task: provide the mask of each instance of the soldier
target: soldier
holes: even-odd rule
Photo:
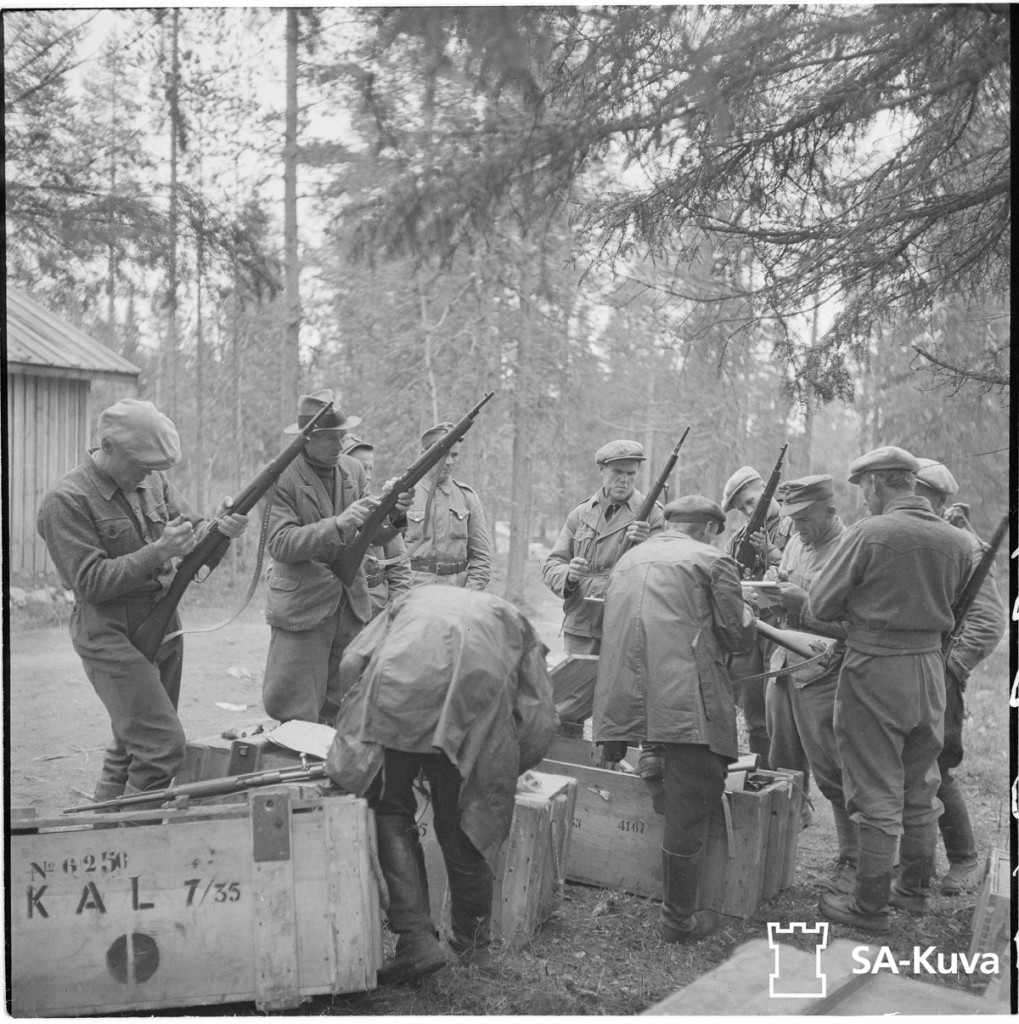
[[[758,500],[765,490],[765,483],[759,473],[750,466],[742,466],[724,484],[721,506],[724,513],[737,509],[745,520],[726,543],[725,552],[735,558]],[[762,677],[737,686],[737,696],[746,724],[750,751],[759,756],[761,767],[767,770],[770,744],[767,727],[765,700],[765,681]],[[789,520],[780,517],[778,504],[772,500],[766,520],[766,526],[756,544],[759,559],[750,579],[761,580],[767,568],[778,565],[791,530]],[[735,683],[746,677],[763,675],[772,647],[762,638],[748,653],[731,657],[729,663],[730,674]],[[767,599],[761,599],[759,610],[761,621],[770,622],[777,618],[777,611],[769,606]],[[810,817],[808,806],[804,804],[804,824]]]
[[[847,625],[846,648],[836,694],[835,733],[842,764],[847,811],[857,826],[859,860],[853,895],[823,893],[818,909],[826,918],[880,934],[889,931],[889,905],[922,914],[935,860],[940,778],[937,763],[944,737],[945,692],[941,637],[954,626],[952,606],[973,569],[972,547],[965,535],[934,514],[928,501],[914,494],[919,463],[909,452],[888,445],[860,457],[851,464],[849,482],[860,485],[870,514],[847,529],[839,546],[814,579],[809,591],[808,614],[820,621]],[[899,838],[901,874],[892,882],[895,847]]]
[[[767,722],[770,739],[769,761],[772,767],[803,771],[806,791],[811,770],[819,788],[832,805],[839,850],[833,877],[822,882],[822,888],[835,892],[851,893],[854,887],[858,855],[855,825],[846,811],[841,767],[834,735],[835,695],[844,647],[845,629],[838,623],[822,623],[811,617],[805,602],[812,581],[836,550],[846,529],[835,508],[833,478],[829,475],[813,475],[786,482],[782,492],[780,514],[792,523],[793,531],[777,569],[773,566],[766,578],[774,576],[784,614],[780,625],[836,638],[839,642],[825,661],[797,669],[805,659],[781,647],[776,647],[770,666],[773,671],[784,668],[785,672],[768,681],[766,695]]]
[[[448,963],[431,921],[428,879],[415,818],[414,780],[422,772],[429,783],[436,835],[444,857],[450,892],[450,952],[460,964],[488,967],[493,889],[492,863],[509,832],[514,811],[517,776],[540,762],[555,734],[556,719],[545,661],[546,649],[527,619],[511,604],[492,595],[433,585],[412,589],[388,608],[348,648],[341,666],[344,697],[326,767],[333,781],[351,793],[367,796],[374,807],[381,867],[389,893],[389,929],[397,935],[396,955],[377,973],[380,985],[407,982],[441,969]]]
[[[362,463],[341,452],[343,434],[360,422],[360,416],[345,417],[336,403],[312,433],[305,448],[280,476],[270,510],[267,547],[274,561],[267,578],[266,619],[272,630],[263,683],[263,703],[267,713],[280,721],[297,720],[332,723],[339,704],[338,679],[339,664],[345,647],[371,618],[371,605],[363,565],[349,586],[343,583],[332,564],[373,509]],[[333,391],[326,389],[298,398],[298,420],[283,432],[298,433],[324,404],[334,400]],[[384,545],[398,532],[391,523],[380,530],[374,541]],[[398,510],[410,505],[411,492],[401,495]]]
[[[697,494],[670,501],[663,512],[667,530],[623,555],[612,571],[605,594],[604,639],[594,700],[593,732],[596,742],[606,745],[605,760],[619,760],[629,740],[651,740],[661,747],[664,759],[664,809],[662,939],[668,943],[702,938],[717,928],[717,916],[710,910],[698,909],[698,890],[711,811],[722,799],[727,764],[737,758],[736,714],[731,682],[725,670],[724,652],[747,650],[755,640],[754,620],[744,601],[735,563],[711,544],[725,527],[725,516],[716,503]]]
[[[938,758],[941,780],[937,796],[945,808],[938,822],[950,868],[941,881],[940,890],[943,895],[956,895],[971,891],[980,883],[982,871],[963,791],[952,771],[958,767],[963,758],[964,692],[968,678],[977,664],[990,654],[1001,640],[1007,627],[1007,610],[992,576],[987,576],[964,621],[963,628],[945,663],[946,708],[944,746]],[[946,501],[957,493],[958,485],[948,468],[932,459],[921,458],[915,494],[928,499],[935,514],[946,518]],[[970,529],[966,534],[971,538],[974,562],[980,560],[985,547]],[[968,519],[959,528],[966,530]]]
[[[402,535],[397,534],[383,545],[370,545],[363,564],[372,605],[373,619],[389,603],[411,587],[411,572],[406,547]],[[374,465],[374,446],[351,434],[343,437],[343,453],[352,456],[364,466],[367,482],[370,487]]]
[[[417,484],[412,505],[407,511],[405,543],[410,557],[412,587],[432,583],[481,591],[486,588],[490,580],[491,544],[482,506],[477,493],[466,484],[453,478],[453,472],[462,451],[459,440],[435,469]],[[444,422],[429,428],[421,437],[421,453],[453,427],[454,423]]]
[[[174,574],[173,559],[189,554],[211,524],[197,515],[164,474],[182,458],[176,426],[150,402],[124,398],[100,413],[97,425],[98,447],[90,449],[84,463],[63,477],[43,499],[36,524],[64,584],[74,592],[75,601],[70,620],[71,640],[89,679],[111,717],[113,739],[106,751],[94,800],[101,801],[167,787],[183,763],[186,739],[177,714],[184,644],[179,636],[162,644],[153,665],[129,639],[163,594]],[[229,512],[230,499],[225,499],[216,514],[216,527],[232,540],[245,530],[248,517]],[[178,631],[181,623],[175,613],[168,632]]]
[[[630,440],[616,440],[604,444],[594,455],[601,477],[601,487],[571,511],[543,567],[543,581],[556,595],[564,599],[564,646],[567,654],[598,655],[601,649],[603,606],[600,600],[604,592],[609,573],[619,558],[625,543],[638,544],[662,530],[664,523],[661,506],[656,504],[647,523],[635,519],[645,496],[635,489],[636,474],[646,457],[641,443]],[[557,707],[560,717],[571,722],[582,722],[590,716],[594,690],[593,676],[588,687]],[[642,773],[648,778],[660,777],[661,765],[646,758]]]

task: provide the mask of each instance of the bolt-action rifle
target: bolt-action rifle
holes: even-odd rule
[[[494,392],[489,392],[470,411],[445,434],[431,445],[380,497],[365,521],[332,562],[332,567],[344,584],[352,583],[374,535],[390,514],[395,509],[401,493],[410,490],[436,465],[444,459],[450,450],[470,428],[482,407],[493,397]]]
[[[750,539],[765,526],[770,506],[780,480],[783,460],[788,447],[787,443],[782,445],[778,459],[765,488],[758,500],[749,519],[742,539],[737,550],[735,558],[738,564],[742,578],[748,579],[754,576],[758,568],[759,554]]]
[[[648,522],[656,503],[667,484],[669,478],[678,460],[680,450],[691,428],[688,426],[673,450],[661,473],[649,491],[637,513],[635,522]],[[632,547],[632,541],[628,537],[621,546],[620,556]]]
[[[232,540],[220,532],[217,525],[213,523],[191,552],[181,559],[165,595],[158,600],[149,613],[130,636],[132,644],[150,661],[154,661],[166,634],[171,619],[185,591],[203,568],[214,569],[219,563]],[[332,403],[328,403],[320,409],[283,450],[259,471],[255,478],[235,497],[230,508],[231,513],[246,514],[252,509],[287,467],[305,447],[319,419],[332,409]]]
[[[1008,531],[1009,519],[1007,513],[1002,519],[991,539],[985,552],[971,574],[967,583],[953,605],[954,627],[944,643],[943,652],[946,662],[963,629],[965,619],[973,604],[981,588],[991,571],[995,557]]]
[[[62,809],[62,813],[67,814],[89,811],[128,809],[139,804],[148,805],[173,801],[181,797],[192,799],[233,794],[237,792],[276,784],[308,782],[327,778],[325,762],[318,762],[306,766],[268,770],[245,774],[211,779],[133,794],[90,804]]]
[[[829,651],[835,644],[835,640],[827,640],[814,634],[793,630],[781,629],[764,622],[759,618],[755,620],[759,635],[806,659],[814,658]]]

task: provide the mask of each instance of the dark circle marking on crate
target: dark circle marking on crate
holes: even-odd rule
[[[143,933],[133,932],[128,935],[123,935],[114,940],[107,952],[106,957],[107,968],[114,979],[122,984],[144,982],[152,978],[159,966],[159,952],[157,943],[152,937]]]

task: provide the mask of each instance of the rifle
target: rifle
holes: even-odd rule
[[[638,512],[635,521],[648,522],[652,513],[654,506],[665,487],[669,477],[677,462],[680,450],[691,428],[689,424],[672,452],[661,473],[647,495]],[[631,539],[625,539],[620,550],[620,558],[632,545]]]
[[[225,795],[259,787],[284,783],[312,781],[327,778],[325,762],[319,762],[308,766],[266,770],[258,772],[212,779],[119,797],[89,805],[66,808],[60,813],[67,814],[89,811],[128,809],[134,805],[173,801],[178,797],[199,798]]]
[[[952,607],[955,626],[943,644],[943,654],[946,661],[959,638],[963,630],[965,619],[992,568],[994,559],[1008,531],[1009,519],[1007,513],[1002,519],[994,533],[985,552]]]
[[[834,640],[827,641],[813,634],[797,631],[778,628],[755,618],[758,634],[806,659],[811,659],[830,650],[835,644]]]
[[[231,540],[220,532],[214,522],[192,551],[181,559],[166,594],[156,602],[151,611],[130,636],[131,642],[148,660],[154,661],[168,628],[171,619],[185,591],[203,567],[213,570],[226,552]],[[285,469],[304,448],[319,419],[332,409],[332,402],[322,407],[281,452],[261,469],[255,477],[233,501],[229,511],[246,515],[269,489]]]
[[[788,447],[787,443],[782,445],[778,459],[766,486],[758,500],[749,519],[742,539],[736,553],[736,558],[742,577],[746,579],[754,575],[759,555],[750,539],[765,526],[769,509],[780,479],[783,460]]]
[[[382,495],[363,524],[358,529],[353,538],[345,544],[341,552],[330,564],[344,584],[348,585],[352,583],[374,535],[385,520],[396,507],[400,493],[410,490],[436,465],[445,458],[449,451],[472,425],[481,408],[494,396],[494,392],[489,392],[473,408],[442,437],[433,443]]]

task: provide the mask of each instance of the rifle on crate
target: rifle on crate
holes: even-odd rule
[[[770,505],[780,481],[782,464],[789,443],[782,445],[778,459],[765,488],[758,500],[747,523],[745,532],[736,553],[736,558],[742,578],[747,579],[755,574],[759,557],[758,552],[750,539],[765,526]]]
[[[344,584],[352,583],[374,535],[385,520],[396,507],[400,493],[410,490],[436,465],[445,458],[449,451],[472,425],[482,407],[494,396],[494,392],[488,392],[473,408],[442,437],[435,442],[384,492],[367,518],[350,541],[346,542],[340,554],[332,561],[332,567]]]
[[[995,557],[1008,532],[1009,518],[1007,514],[1002,519],[994,533],[980,561],[974,569],[968,581],[952,607],[955,625],[943,645],[943,654],[946,662],[963,629],[965,620],[981,588],[991,571]]]
[[[192,551],[180,559],[177,569],[165,595],[157,601],[150,612],[129,637],[132,643],[149,661],[154,661],[158,651],[163,642],[171,619],[186,589],[196,578],[202,568],[213,570],[219,563],[231,542],[213,523]],[[231,513],[247,514],[271,487],[286,468],[305,447],[318,421],[333,408],[331,402],[320,409],[283,450],[260,470],[255,477],[234,500],[230,508]]]
[[[307,766],[277,769],[211,779],[119,797],[87,805],[64,808],[61,813],[68,814],[90,811],[99,811],[127,809],[140,804],[166,803],[181,797],[199,799],[207,797],[228,795],[258,787],[288,783],[310,782],[327,778],[325,762],[320,762]]]
[[[635,518],[639,522],[649,522],[654,506],[667,484],[669,478],[678,460],[680,450],[691,428],[688,425],[672,452],[661,473],[645,498]],[[620,550],[620,557],[633,546],[631,539],[625,539]]]

